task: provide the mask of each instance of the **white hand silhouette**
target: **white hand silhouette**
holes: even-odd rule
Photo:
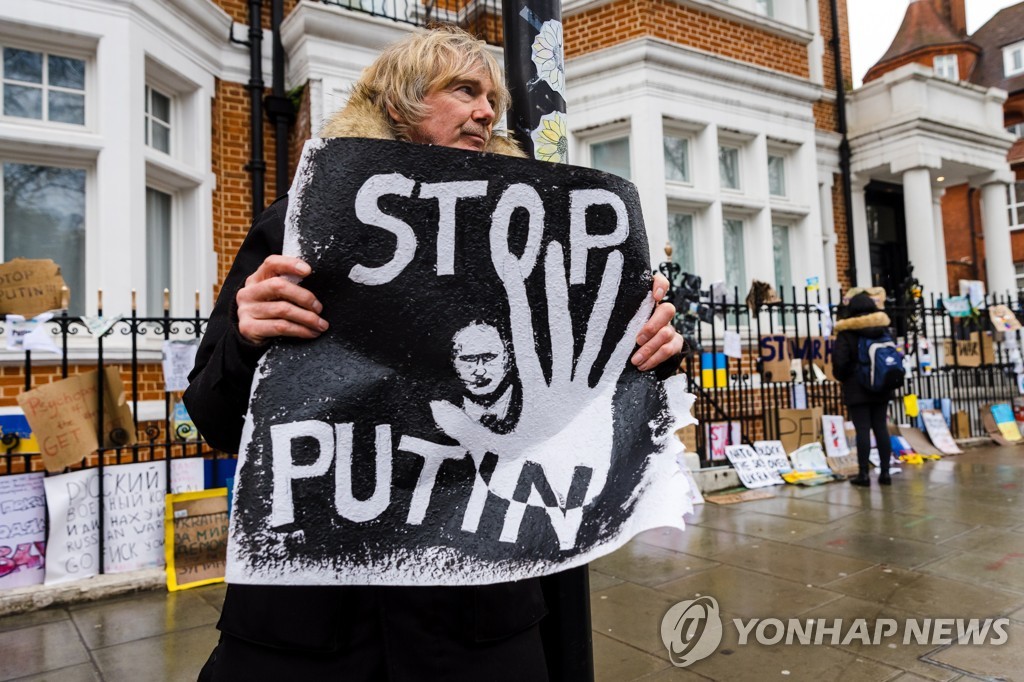
[[[450,401],[431,402],[432,415],[439,428],[468,451],[479,469],[486,453],[495,453],[498,462],[486,485],[479,474],[462,528],[474,531],[488,491],[511,502],[501,540],[516,541],[519,523],[526,506],[545,506],[564,550],[574,546],[582,509],[567,510],[571,488],[578,467],[587,467],[591,472],[582,504],[590,503],[604,488],[610,467],[613,442],[613,399],[617,382],[625,368],[639,331],[653,310],[654,301],[649,293],[621,335],[593,387],[588,380],[600,352],[616,302],[622,274],[623,256],[617,250],[609,253],[596,299],[587,323],[585,341],[574,370],[574,340],[562,246],[557,242],[549,243],[544,260],[547,309],[552,355],[551,380],[546,380],[537,351],[532,315],[519,259],[507,255],[500,273],[508,298],[514,355],[523,389],[521,414],[515,427],[509,433],[495,433]],[[528,500],[513,500],[524,466],[529,462],[539,465],[557,500],[557,509],[544,504],[537,488],[531,489]]]

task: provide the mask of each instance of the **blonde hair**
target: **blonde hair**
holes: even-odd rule
[[[375,105],[392,124],[398,139],[409,139],[409,130],[425,120],[429,112],[423,101],[428,94],[444,88],[460,77],[482,68],[494,85],[494,100],[492,106],[498,122],[510,106],[510,95],[505,85],[502,67],[488,50],[485,42],[475,38],[460,28],[446,25],[424,32],[417,32],[385,49],[374,63],[365,69],[354,87],[354,94],[362,95]],[[395,111],[401,119],[396,121],[389,115],[389,108]]]

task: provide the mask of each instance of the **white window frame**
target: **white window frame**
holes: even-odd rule
[[[748,236],[748,228],[749,216],[737,213],[728,212],[723,214],[722,220],[723,242],[725,241],[726,223],[732,221],[740,223],[740,238],[742,246],[743,266],[742,271],[743,281],[738,283],[738,288],[742,296],[750,285],[749,278],[750,280],[748,265],[749,261]],[[730,294],[732,289],[728,281],[728,270],[726,266],[725,271],[726,282]],[[723,266],[727,265],[723,262]]]
[[[0,121],[18,126],[37,127],[67,131],[91,131],[94,127],[94,104],[96,88],[94,81],[94,49],[83,49],[73,40],[64,47],[59,41],[50,39],[28,41],[12,38],[7,34],[0,33],[0,60],[2,60],[2,48],[10,48],[40,53],[44,56],[44,81],[41,85],[43,92],[43,118],[39,119],[4,115],[3,110],[3,85],[7,83],[7,79],[0,79]],[[82,92],[84,100],[84,120],[81,124],[47,120],[49,102],[47,95],[50,89],[63,92],[80,92],[59,86],[48,86],[48,59],[50,55],[81,60],[85,63],[84,88]]]
[[[144,127],[144,142],[147,147],[157,152],[175,156],[175,142],[177,136],[175,126],[176,98],[173,93],[169,93],[162,87],[147,81],[145,91],[146,105],[143,110],[145,122]],[[167,126],[168,130],[168,147],[166,151],[158,148],[153,143],[152,125],[154,120]],[[152,96],[154,92],[168,99],[168,121],[162,121],[154,116],[152,109]]]
[[[959,81],[959,67],[957,55],[953,54],[936,55],[933,60],[933,71],[937,77],[952,81]]]
[[[1020,213],[1024,213],[1024,180],[1018,180],[1007,185],[1008,226],[1011,231],[1016,231],[1024,229],[1024,220],[1020,221],[1017,218]]]
[[[1016,285],[1018,289],[1024,289],[1024,262],[1018,262],[1014,263],[1015,271],[1015,277]]]
[[[771,18],[774,18],[775,14],[774,0],[754,0],[754,9],[755,13]]]
[[[586,137],[582,137],[580,146],[584,153],[586,167],[594,168],[592,149],[594,145],[613,141],[624,138],[628,140],[629,150],[630,176],[631,181],[636,166],[634,156],[635,151],[631,133],[630,121],[617,121],[616,123],[607,125],[598,130],[586,133]]]
[[[718,144],[716,157],[720,191],[737,194],[743,192],[746,185],[744,174],[744,145],[741,141],[730,138],[720,138]],[[722,170],[721,157],[723,149],[736,150],[736,164],[737,184],[735,187],[727,186],[724,182]]]
[[[769,148],[767,157],[768,159],[768,168],[766,169],[768,176],[768,180],[767,184],[769,196],[773,199],[785,199],[789,196],[790,188],[790,174],[789,169],[790,165],[789,156],[786,152],[780,150]],[[771,180],[771,167],[772,159],[779,159],[781,162],[781,167],[782,175],[781,180],[782,184],[781,193],[776,193],[772,191]]]
[[[1004,76],[1010,77],[1024,72],[1024,40],[1004,47],[1003,52]]]
[[[694,187],[694,160],[695,138],[693,132],[670,127],[665,127],[663,130],[663,139],[662,150],[664,156],[664,139],[669,137],[686,141],[686,155],[687,177],[683,179],[669,178],[666,167],[665,182],[676,185],[690,187]],[[663,169],[665,167],[664,158],[663,159]]]
[[[700,210],[692,206],[674,202],[670,202],[667,207],[666,220],[666,238],[668,244],[672,244],[669,231],[671,227],[671,216],[678,215],[689,215],[691,219],[691,232],[693,247],[692,261],[692,266],[689,270],[680,263],[683,272],[687,272],[700,276],[700,265],[697,255],[700,251],[699,228]],[[676,258],[675,252],[673,252],[672,262],[678,262]]]

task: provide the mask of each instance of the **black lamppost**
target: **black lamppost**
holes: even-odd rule
[[[503,0],[502,8],[505,62],[508,86],[512,96],[512,106],[506,117],[509,131],[534,159],[565,164],[568,160],[563,39],[560,0]],[[550,678],[554,682],[590,682],[594,677],[590,612],[588,567],[583,566],[541,579],[549,611],[541,626]]]

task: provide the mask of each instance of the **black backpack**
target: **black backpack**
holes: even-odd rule
[[[876,338],[858,337],[858,362],[856,377],[859,384],[868,391],[881,393],[901,387],[905,379],[905,371],[903,365],[903,356],[892,337],[887,332]]]

